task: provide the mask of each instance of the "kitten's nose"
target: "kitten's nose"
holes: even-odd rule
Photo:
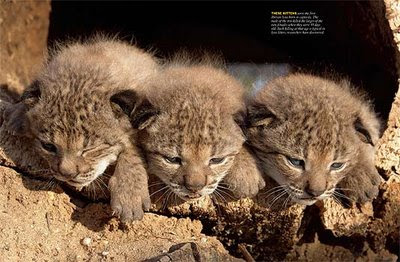
[[[60,173],[65,177],[69,179],[74,178],[78,175],[78,173],[71,170],[64,170],[60,168]]]
[[[64,176],[68,178],[74,178],[78,174],[78,170],[76,165],[74,161],[73,160],[68,158],[63,158],[65,159],[62,159],[59,165],[59,172]]]
[[[199,184],[194,184],[188,185],[189,184],[185,185],[186,188],[193,193],[196,193],[200,191],[204,186]]]
[[[193,193],[196,193],[203,189],[206,184],[206,177],[202,171],[194,170],[196,171],[193,171],[187,175],[184,176],[184,184],[187,189]]]
[[[321,195],[326,191],[324,190],[318,190],[307,187],[306,186],[305,191],[306,193],[313,197],[317,197]]]

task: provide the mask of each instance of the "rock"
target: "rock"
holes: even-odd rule
[[[376,163],[377,167],[384,171],[383,173],[388,177],[394,175],[400,178],[400,92],[398,92],[393,103],[388,122],[388,126],[383,135],[380,141],[378,146],[378,150],[376,158]]]
[[[332,199],[328,199],[324,201],[321,207],[321,215],[322,223],[326,229],[331,230],[336,237],[349,235],[356,234],[365,235],[365,233],[368,229],[368,225],[369,221],[373,218],[373,208],[372,203],[366,203],[363,208],[358,208],[356,205],[352,208],[346,208],[336,202]]]
[[[0,30],[1,34],[0,49],[0,87],[6,86],[8,90],[16,94],[20,94],[31,81],[40,68],[43,61],[47,43],[47,37],[49,24],[50,4],[50,0],[39,1],[31,0],[25,1],[0,1]]]
[[[88,237],[86,237],[82,239],[81,244],[84,246],[90,246],[91,242],[92,244],[92,239]]]
[[[223,261],[240,262],[245,260],[235,258],[230,256],[226,254],[222,254],[213,250],[208,249],[201,246],[192,242],[187,243],[183,243],[172,246],[166,254],[146,260],[148,262],[164,262],[173,261],[190,262],[213,261]]]
[[[118,221],[110,216],[110,210],[108,205],[103,203],[86,203],[85,207],[80,208],[72,204],[71,197],[61,191],[52,193],[52,197],[49,197],[49,191],[45,188],[40,190],[42,181],[26,178],[10,168],[0,167],[0,237],[1,241],[0,248],[1,260],[8,261],[53,261],[55,252],[59,261],[69,261],[78,257],[82,261],[100,261],[105,258],[117,261],[123,261],[127,259],[131,261],[142,261],[162,254],[161,250],[168,250],[175,244],[190,241],[216,257],[230,258],[229,254],[215,237],[210,237],[201,233],[202,225],[199,221],[186,218],[167,217],[149,213],[144,216],[143,220],[132,223],[128,228],[122,230]]]

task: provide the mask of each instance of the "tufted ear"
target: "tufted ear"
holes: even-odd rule
[[[145,98],[139,97],[136,91],[130,90],[125,90],[120,92],[113,95],[110,100],[114,111],[117,115],[125,114],[129,116],[133,128],[139,129],[143,129],[149,125],[154,119],[154,117],[160,112]]]
[[[10,105],[4,110],[3,114],[4,124],[7,130],[8,130],[14,135],[25,136],[29,136],[29,126],[30,128],[29,120],[26,114],[39,100],[41,93],[40,86],[38,81],[34,81],[24,92],[20,98],[19,102]]]
[[[236,113],[233,116],[234,121],[243,131],[246,125],[246,113],[244,111],[240,111]]]
[[[150,125],[154,120],[156,116],[160,113],[158,109],[153,106],[147,99],[145,99],[141,101],[141,102],[138,106],[134,108],[131,114],[131,122],[134,128],[143,129]]]
[[[363,142],[371,145],[374,146],[374,142],[372,140],[371,134],[369,130],[368,130],[366,126],[363,122],[360,117],[357,117],[355,121],[354,122],[354,127],[358,136],[361,140]]]
[[[20,101],[23,102],[30,107],[31,107],[38,102],[38,101],[41,96],[40,82],[36,80],[23,92]]]
[[[131,113],[136,104],[139,100],[138,93],[132,90],[123,90],[111,96],[110,101],[112,109],[114,113],[117,117],[120,117],[125,114],[126,115],[130,116]]]
[[[247,128],[254,127],[265,126],[269,126],[274,123],[278,120],[275,114],[264,105],[258,104],[253,104],[255,105],[250,105],[247,107],[246,126]]]
[[[5,128],[14,135],[20,136],[24,136],[28,135],[29,131],[29,121],[26,115],[26,113],[28,110],[28,106],[23,103],[24,102],[20,102],[18,103],[9,105],[3,112],[3,116]]]

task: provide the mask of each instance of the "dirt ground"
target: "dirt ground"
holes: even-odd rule
[[[207,250],[208,256],[217,257],[221,261],[227,261],[231,259],[220,242],[214,237],[209,237],[201,233],[202,225],[199,221],[183,218],[169,217],[147,213],[143,220],[121,228],[117,220],[111,217],[108,205],[103,203],[94,203],[81,207],[85,204],[78,199],[73,199],[57,187],[50,191],[39,189],[47,187],[43,181],[38,181],[23,177],[10,168],[0,167],[0,175],[0,240],[0,261],[141,261],[167,253],[171,246],[181,243],[190,242],[197,243],[200,250]]]
[[[262,206],[260,199],[245,199],[235,202],[215,204],[207,200],[170,206],[163,212],[157,204],[153,206],[153,213],[147,213],[142,221],[134,222],[128,225],[122,225],[112,216],[108,203],[93,203],[71,192],[66,192],[59,186],[54,186],[43,180],[30,178],[21,174],[16,166],[7,167],[1,166],[0,174],[0,261],[142,261],[148,259],[154,261],[237,261],[228,252],[240,258],[243,254],[237,248],[239,244],[244,245],[257,261],[274,261],[278,260],[295,261],[301,260],[314,261],[322,258],[334,261],[397,261],[400,223],[400,182],[397,176],[391,176],[382,186],[379,199],[367,205],[344,208],[335,202],[328,200],[306,208],[295,204],[286,210],[272,210]],[[178,246],[184,243],[191,243],[183,249]],[[176,248],[181,249],[178,253],[171,250]]]

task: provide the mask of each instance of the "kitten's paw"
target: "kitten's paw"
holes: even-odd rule
[[[147,188],[143,189],[130,189],[114,188],[114,190],[110,190],[111,196],[110,204],[114,215],[119,217],[122,222],[128,222],[134,220],[140,220],[144,217],[144,212],[149,210],[151,205],[149,193]]]
[[[128,222],[134,220],[141,220],[144,215],[144,211],[148,211],[150,207],[150,199],[147,192],[147,196],[136,194],[111,194],[111,207],[114,215],[120,218],[121,222]]]
[[[354,200],[355,200],[355,202],[363,204],[367,202],[371,201],[378,196],[379,190],[379,183],[374,184],[372,181],[364,181],[363,183],[359,183],[361,184],[360,188],[356,188],[354,192],[349,192],[349,197]]]
[[[249,198],[256,196],[261,189],[265,187],[265,183],[264,179],[260,176],[256,175],[258,176],[252,176],[247,178],[249,179],[245,180],[241,180],[240,183],[236,183],[239,181],[232,182],[234,181],[230,181],[230,187],[235,197],[240,198],[251,197]]]
[[[379,190],[379,186],[382,180],[382,179],[378,172],[375,170],[368,172],[365,170],[358,170],[360,172],[350,177],[345,178],[339,185],[338,187],[343,189],[341,190],[345,196],[355,202],[363,204],[367,202],[371,201],[378,196]]]

